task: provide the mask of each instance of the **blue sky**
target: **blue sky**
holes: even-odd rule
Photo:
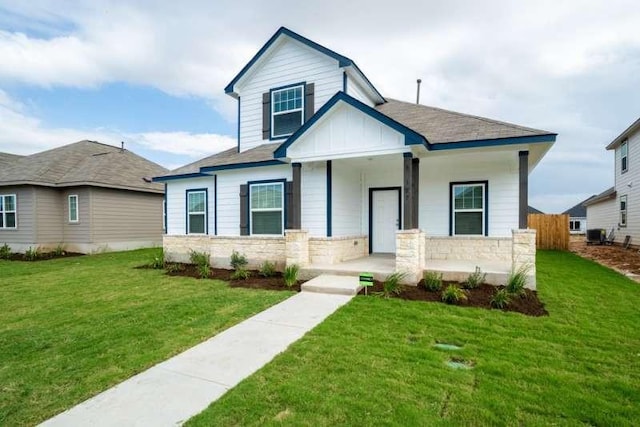
[[[46,0],[0,2],[0,151],[28,154],[87,138],[117,145],[123,140],[129,149],[171,169],[235,145],[236,104],[222,89],[279,26],[284,25],[355,60],[384,96],[413,101],[416,77],[422,78],[421,103],[558,132],[558,141],[530,177],[530,204],[548,212],[559,212],[613,184],[613,159],[603,148],[640,115],[640,10],[633,1],[538,1],[534,2],[490,1],[404,1],[377,3],[361,0],[347,2],[334,0],[300,2],[280,0],[276,9],[270,2],[200,1],[177,2],[142,0],[120,3],[99,0],[59,2]]]

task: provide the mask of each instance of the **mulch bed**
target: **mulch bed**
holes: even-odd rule
[[[12,261],[22,261],[29,262],[49,260],[53,259],[73,257],[84,256],[85,254],[65,251],[59,254],[54,252],[38,253],[34,259],[28,258],[25,254],[17,253],[12,253],[8,259]]]
[[[618,245],[587,245],[584,237],[572,239],[570,243],[570,251],[608,267],[619,270],[622,274],[640,276],[640,252],[636,249],[631,247],[627,249]]]
[[[549,315],[543,304],[538,298],[537,292],[525,288],[525,295],[521,297],[512,297],[510,303],[501,311],[509,311],[521,313],[530,316],[544,316]],[[468,299],[455,305],[465,307],[474,307],[495,310],[499,310],[492,307],[490,301],[497,290],[503,288],[487,284],[482,284],[478,288],[472,289],[465,289]],[[435,302],[444,304],[441,299],[442,291],[430,291],[425,288],[422,279],[417,286],[403,286],[399,295],[391,297],[408,300],[417,301]],[[382,292],[383,288],[381,282],[375,281],[373,286],[369,287],[367,291],[369,295]],[[457,282],[443,282],[442,290],[450,284],[459,285]],[[364,289],[360,291],[359,295],[364,295]]]

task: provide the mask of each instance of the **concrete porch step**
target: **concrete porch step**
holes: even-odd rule
[[[330,294],[349,295],[355,295],[363,288],[359,283],[359,276],[351,276],[327,274],[322,274],[302,284],[301,289],[304,292],[310,292]]]
[[[310,267],[302,268],[299,273],[299,277],[303,280],[308,280],[321,275],[343,276],[359,278],[359,274],[363,272],[373,273],[375,281],[384,281],[388,275],[392,273],[393,270],[381,272],[382,271],[372,271],[372,269],[338,269],[331,266],[319,267],[312,266]]]

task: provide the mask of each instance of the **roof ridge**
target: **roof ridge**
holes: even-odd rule
[[[519,125],[512,123],[494,119],[489,118],[472,114],[463,113],[438,107],[430,106],[422,104],[416,104],[409,102],[387,97],[386,99],[392,101],[410,105],[421,108],[426,108],[441,111],[446,113],[453,114],[463,117],[474,118],[483,121],[487,123],[498,124],[511,127],[516,129],[539,133],[540,132],[546,132],[549,134],[554,134],[556,133],[541,129],[537,129]]]

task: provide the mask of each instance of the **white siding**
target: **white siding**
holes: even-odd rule
[[[359,170],[350,165],[348,160],[332,161],[332,236],[356,236],[362,234],[362,212],[363,206],[360,195],[362,193],[361,174]]]
[[[519,194],[518,159],[518,150],[509,151],[471,152],[454,151],[450,154],[420,159],[420,204],[419,227],[426,231],[427,235],[438,236],[447,236],[449,232],[450,212],[450,183],[464,181],[488,181],[489,202],[488,206],[489,226],[488,235],[494,237],[510,237],[512,229],[518,228],[518,198]]]
[[[209,177],[202,177],[167,181],[167,230],[166,234],[171,235],[182,235],[186,234],[186,191],[190,189],[197,189],[206,188],[208,191],[208,233],[214,235],[215,205],[215,200],[214,196],[215,192],[214,181],[214,176]]]
[[[373,107],[375,104],[366,94],[360,85],[351,78],[347,78],[347,94],[369,106]]]
[[[341,102],[333,107],[331,112],[326,115],[311,128],[292,145],[287,149],[287,155],[295,161],[318,160],[329,158],[341,158],[363,156],[372,156],[395,152],[406,151],[403,135],[348,104]]]
[[[290,39],[283,39],[268,57],[264,58],[253,73],[244,77],[242,82],[236,89],[241,98],[240,127],[240,142],[242,151],[246,150],[270,141],[262,139],[262,94],[273,88],[301,82],[315,83],[314,100],[314,111],[316,111],[336,93],[342,90],[343,80],[343,72],[339,67],[337,61],[298,42]]]
[[[223,236],[236,236],[240,235],[240,185],[249,183],[247,181],[256,181],[278,179],[285,179],[289,181],[292,179],[291,165],[274,166],[220,171],[217,175],[218,215],[218,235]]]
[[[301,175],[301,217],[302,229],[307,230],[310,236],[317,237],[326,236],[326,180],[326,162],[311,162],[302,164]]]
[[[611,229],[617,229],[618,219],[619,214],[618,207],[618,199],[616,198],[587,206],[587,219],[588,229],[606,229],[608,234]]]
[[[627,227],[621,227],[617,234],[622,235],[630,235],[632,244],[640,244],[640,132],[637,132],[628,138],[628,169],[625,173],[621,173],[620,146],[615,151],[615,188],[617,192],[616,205],[612,212],[612,217],[608,222],[612,225],[606,230],[609,230],[614,224],[617,228],[619,214],[618,205],[621,196],[627,195]],[[589,228],[601,228],[600,226],[594,227],[589,223]]]
[[[364,187],[362,191],[362,234],[369,235],[369,188],[401,187],[400,197],[401,205],[401,212],[404,212],[402,187],[403,183],[403,157],[401,153],[395,155],[383,156],[379,158],[373,158],[362,167],[363,179]],[[400,220],[402,226],[402,216]]]

